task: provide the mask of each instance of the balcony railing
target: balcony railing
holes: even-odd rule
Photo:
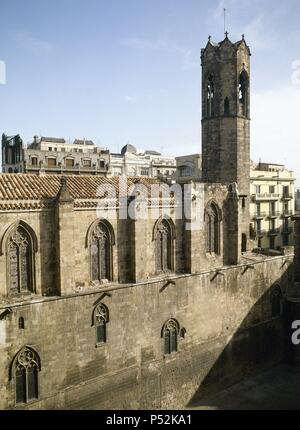
[[[278,211],[272,211],[268,214],[268,218],[277,218],[280,214],[280,212]]]
[[[279,228],[273,228],[275,229],[270,229],[268,233],[270,237],[271,236],[275,236],[279,234]]]
[[[81,166],[73,165],[75,166],[56,165],[52,166],[47,164],[37,165],[26,163],[26,170],[33,170],[37,171],[42,170],[60,172],[104,172],[108,171],[106,166],[102,167],[96,166]]]
[[[291,234],[293,231],[293,227],[289,226],[290,227],[283,227],[282,234]]]
[[[262,237],[266,235],[267,233],[267,231],[262,229],[258,229],[256,233],[258,237]]]
[[[293,194],[291,193],[283,193],[282,198],[282,200],[289,200],[293,199]]]
[[[263,201],[278,200],[280,196],[278,195],[280,194],[270,193],[265,193],[263,194],[254,194],[252,195],[252,199],[255,201]]]
[[[259,211],[261,212],[257,212],[253,215],[253,219],[263,219],[267,216],[267,212]]]
[[[289,217],[293,215],[294,211],[292,210],[284,210],[283,215],[282,213],[282,217]]]

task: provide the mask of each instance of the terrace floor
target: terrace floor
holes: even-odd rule
[[[187,409],[208,410],[279,410],[300,410],[300,366],[294,366],[281,364],[258,375],[250,377],[236,384],[229,388],[195,402],[193,406]]]

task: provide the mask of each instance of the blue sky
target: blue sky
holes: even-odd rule
[[[178,155],[200,152],[200,49],[206,45],[208,35],[218,42],[223,39],[223,7],[227,8],[227,26],[231,40],[239,40],[243,32],[252,52],[251,90],[252,94],[252,158],[285,164],[296,171],[300,179],[299,147],[300,143],[300,79],[294,79],[292,66],[300,68],[295,61],[300,60],[300,2],[296,0],[251,0],[202,1],[198,0],[109,0],[0,0],[1,14],[0,39],[0,60],[6,63],[7,85],[0,85],[0,131],[9,134],[20,133],[26,143],[36,134],[69,138],[91,138],[99,145],[108,147],[115,152],[129,141],[140,148],[160,150],[167,155]]]

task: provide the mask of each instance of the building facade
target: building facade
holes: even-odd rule
[[[75,140],[73,144],[67,143],[65,139],[44,137],[39,138],[35,136],[34,141],[25,148],[21,139],[19,136],[9,137],[2,135],[2,169],[3,173],[16,173],[47,174],[89,174],[106,176],[109,170],[109,150],[96,147],[92,141],[86,140]]]
[[[166,157],[155,151],[139,151],[132,145],[128,144],[123,147],[120,154],[112,153],[110,155],[110,176],[118,176],[122,175],[129,176],[158,177],[169,179],[172,177],[176,170],[176,162],[174,157]]]
[[[257,239],[258,248],[264,252],[279,250],[284,247],[290,247],[294,245],[294,233],[293,224],[291,218],[295,211],[295,175],[293,171],[289,170],[283,165],[263,163],[255,163],[251,162],[250,175],[250,192],[251,196],[250,205],[251,227],[253,236]],[[183,183],[192,180],[201,180],[201,155],[197,154],[175,158],[177,162],[176,179],[178,182]]]
[[[201,154],[193,154],[184,156],[176,157],[176,171],[174,175],[173,174],[173,179],[180,182],[185,182],[189,180],[196,180],[201,181],[202,172],[202,159]]]
[[[297,189],[295,193],[295,211],[296,213],[300,213],[300,189]]]
[[[254,223],[259,248],[274,250],[283,247],[294,245],[294,231],[291,219],[295,211],[295,188],[294,190],[295,177],[294,172],[287,169],[282,165],[263,163],[260,162],[252,167],[250,174],[252,204],[250,205],[251,211],[251,216]]]
[[[132,177],[71,176],[19,174],[0,174],[0,330],[0,408],[5,409],[167,409],[188,407],[198,398],[235,382],[249,374],[279,362],[284,358],[286,344],[283,305],[293,291],[293,255],[270,257],[253,254],[249,235],[250,217],[250,190],[249,175],[241,169],[249,165],[250,51],[244,39],[232,44],[227,36],[218,45],[209,40],[201,54],[203,73],[203,134],[209,143],[203,142],[204,180],[171,185],[157,179]],[[207,145],[214,145],[216,154],[211,152]],[[223,155],[228,148],[232,157]]]

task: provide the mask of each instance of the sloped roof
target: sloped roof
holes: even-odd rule
[[[27,174],[0,174],[0,209],[36,209],[46,207],[57,197],[62,185],[62,175],[43,175],[43,176]],[[145,186],[148,194],[147,198],[150,198],[151,186],[154,184],[167,185],[158,179],[153,178],[133,177],[127,177],[127,182],[120,176],[108,178],[90,175],[78,176],[73,175],[65,177],[68,190],[71,196],[74,200],[75,207],[92,207],[97,206],[97,201],[106,196],[107,185],[112,186],[118,198],[120,191],[125,197],[128,193],[128,189],[134,185],[141,184]]]
[[[42,136],[40,140],[41,142],[56,143],[66,143],[65,139],[63,138],[58,138],[46,137]]]

